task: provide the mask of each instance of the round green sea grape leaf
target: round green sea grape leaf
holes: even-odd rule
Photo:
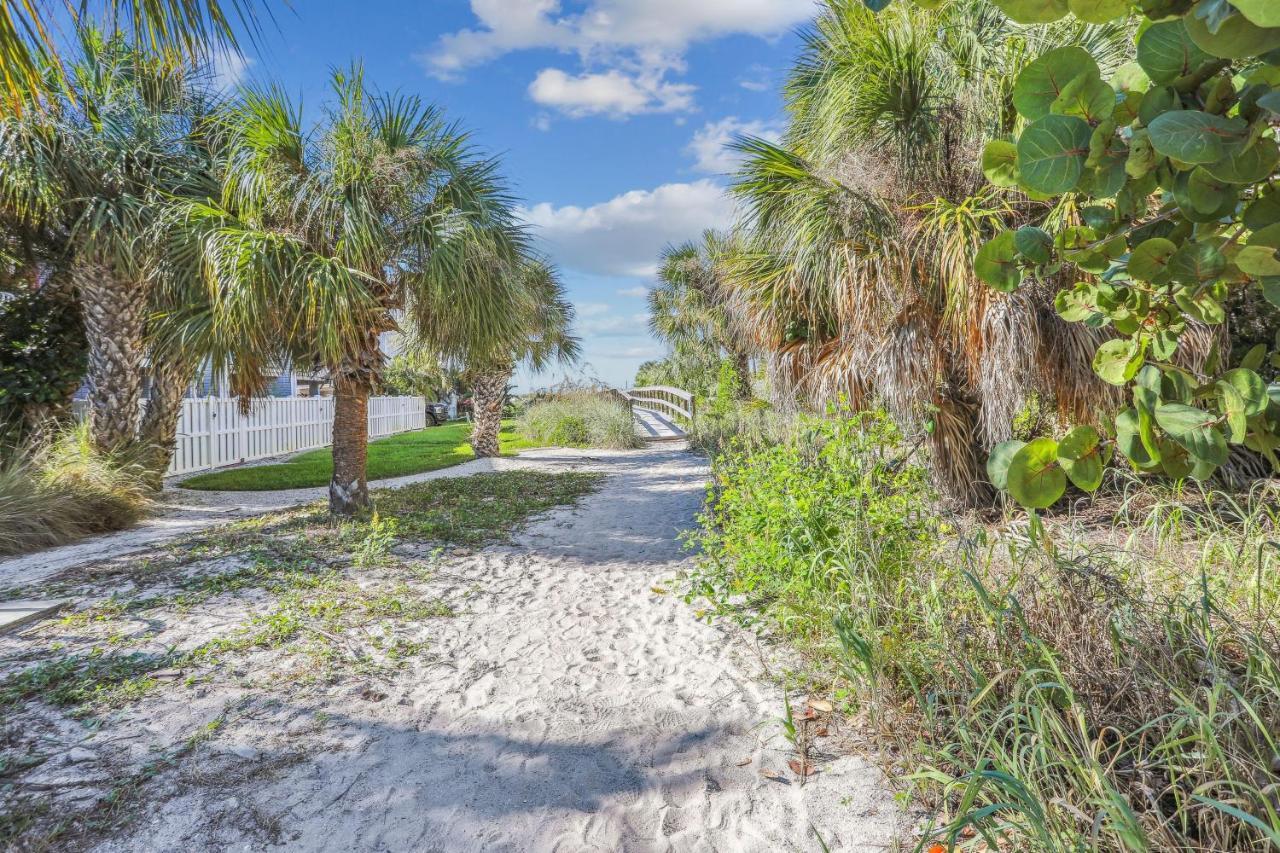
[[[1225,415],[1228,429],[1227,438],[1230,443],[1239,444],[1243,442],[1248,430],[1247,417],[1244,412],[1245,404],[1238,390],[1231,385],[1219,384],[1218,388],[1221,405],[1221,410]]]
[[[1225,463],[1229,451],[1224,437],[1216,426],[1218,417],[1196,407],[1179,403],[1159,403],[1155,411],[1156,422],[1172,439],[1187,450],[1194,459],[1216,465]]]
[[[1058,463],[1058,443],[1051,438],[1038,438],[1028,443],[1013,454],[1007,470],[1006,484],[1009,492],[1018,503],[1029,508],[1041,509],[1049,507],[1063,496],[1066,486],[1066,475]]]
[[[1231,4],[1248,20],[1259,27],[1280,27],[1280,5],[1274,0],[1231,0]]]
[[[1225,285],[1219,286],[1222,282],[1216,282],[1212,287],[1206,288],[1202,286],[1188,285],[1174,293],[1175,303],[1184,313],[1201,322],[1212,325],[1221,324],[1225,319],[1225,309],[1221,301],[1225,294]]]
[[[1156,237],[1144,241],[1132,250],[1128,263],[1128,273],[1135,279],[1158,285],[1166,283],[1171,280],[1170,260],[1179,248],[1169,239]]]
[[[1069,12],[1067,0],[993,0],[996,6],[1000,8],[1010,19],[1021,24],[1032,24],[1049,23],[1063,18]]]
[[[1162,114],[1151,122],[1148,128],[1151,144],[1158,153],[1185,163],[1198,164],[1219,162],[1247,138],[1248,126],[1242,119],[1224,117],[1194,110],[1183,110]]]
[[[1099,323],[1105,316],[1102,312],[1098,303],[1098,285],[1088,282],[1078,282],[1071,290],[1059,290],[1055,298],[1055,310],[1067,322],[1085,322],[1091,325]]]
[[[1060,440],[1058,447],[1058,461],[1068,478],[1080,489],[1087,492],[1093,492],[1101,485],[1105,460],[1103,456],[1104,446],[1098,433],[1093,427],[1085,425],[1074,428]]]
[[[1054,103],[1078,80],[1102,82],[1097,63],[1087,51],[1077,46],[1067,46],[1048,51],[1028,64],[1017,77],[1013,90],[1013,103],[1019,114],[1031,122],[1051,113]],[[1111,97],[1114,106],[1114,92]]]
[[[1023,226],[1014,233],[1014,243],[1017,250],[1023,257],[1035,264],[1046,264],[1052,260],[1053,241],[1051,236],[1044,230],[1034,226]]]
[[[1223,208],[1224,203],[1235,198],[1237,193],[1233,185],[1216,178],[1205,167],[1196,167],[1189,175],[1187,185],[1187,194],[1192,207],[1199,213],[1211,214]]]
[[[1163,85],[1153,87],[1145,92],[1139,104],[1138,111],[1138,120],[1144,128],[1156,118],[1165,113],[1182,109],[1182,104],[1177,92],[1172,86]]]
[[[1184,479],[1192,474],[1195,469],[1195,462],[1188,451],[1174,442],[1162,438],[1161,443],[1161,452],[1160,467],[1164,474],[1171,479],[1176,480]]]
[[[982,245],[976,254],[973,263],[974,270],[979,279],[1001,292],[1013,292],[1022,281],[1022,274],[1017,262],[1018,252],[1013,231],[1004,231]]]
[[[1121,386],[1132,380],[1144,363],[1143,349],[1138,341],[1128,338],[1121,338],[1107,341],[1100,345],[1093,360],[1093,369],[1102,379],[1112,385]]]
[[[1056,99],[1051,104],[1050,111],[1056,114],[1077,116],[1091,122],[1099,122],[1109,119],[1115,110],[1117,99],[1115,90],[1099,78],[1086,74],[1082,74],[1066,84]]]
[[[1221,205],[1217,210],[1203,211],[1197,207],[1191,189],[1191,178],[1194,171],[1181,171],[1174,175],[1171,189],[1181,215],[1188,223],[1206,223],[1215,222],[1235,212],[1238,195],[1236,185],[1223,185],[1230,188],[1221,195]],[[1203,202],[1209,197],[1203,192],[1198,198]]]
[[[1277,307],[1280,307],[1280,277],[1265,277],[1260,281],[1260,286],[1264,297],[1268,302]]]
[[[1139,64],[1131,61],[1119,66],[1112,76],[1112,84],[1118,91],[1128,93],[1145,93],[1151,86],[1151,81],[1149,77]]]
[[[1139,467],[1148,467],[1155,462],[1149,454],[1141,439],[1141,429],[1139,412],[1136,408],[1130,407],[1117,415],[1115,419],[1116,445],[1118,450],[1127,458]]]
[[[1273,224],[1280,223],[1280,190],[1273,190],[1262,195],[1246,207],[1243,214],[1242,223],[1251,230],[1257,231]]]
[[[1158,166],[1162,159],[1155,151],[1151,144],[1148,131],[1144,128],[1135,132],[1130,140],[1128,154],[1123,168],[1129,177],[1139,179],[1149,174]]]
[[[981,160],[981,170],[988,181],[996,187],[1013,187],[1018,185],[1017,148],[1014,143],[1004,140],[992,140],[984,147]]]
[[[1277,252],[1280,248],[1280,222],[1257,229],[1249,238],[1246,245],[1237,252],[1233,260],[1236,266],[1243,272],[1254,277],[1267,277],[1280,275],[1280,257]]]
[[[1280,163],[1280,147],[1274,139],[1260,138],[1239,154],[1229,155],[1214,164],[1207,164],[1202,167],[1214,177],[1232,184],[1254,184],[1265,180],[1273,174]]]
[[[1009,440],[998,444],[993,448],[986,465],[989,482],[998,490],[1006,490],[1008,470],[1014,455],[1025,446],[1026,442],[1019,440]]]
[[[1226,269],[1227,261],[1219,248],[1209,241],[1188,242],[1180,247],[1169,260],[1169,270],[1174,280],[1186,283],[1199,284],[1219,278]]]
[[[1240,396],[1245,416],[1251,417],[1261,414],[1266,411],[1269,401],[1267,393],[1267,385],[1258,373],[1253,370],[1245,368],[1235,368],[1224,373],[1217,381],[1218,386],[1230,386]]]
[[[1213,57],[1236,59],[1249,58],[1280,47],[1280,28],[1261,28],[1242,15],[1231,15],[1222,21],[1216,32],[1211,32],[1206,21],[1194,14],[1182,17],[1190,39],[1202,50]]]
[[[1130,7],[1128,0],[1068,0],[1068,6],[1071,13],[1087,23],[1102,24],[1126,15]]]
[[[1199,47],[1191,38],[1181,17],[1173,20],[1163,21],[1151,25],[1140,35],[1137,45],[1137,62],[1155,84],[1169,84],[1197,70],[1213,58]]]
[[[1017,144],[1018,168],[1022,185],[1038,192],[1054,194],[1065,193],[1074,188],[1080,179],[1088,153],[1092,130],[1087,122],[1075,116],[1046,115],[1029,125],[1023,132]]]

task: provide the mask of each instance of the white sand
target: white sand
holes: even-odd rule
[[[630,453],[543,451],[510,462],[547,469],[589,468],[611,473],[603,489],[577,507],[544,515],[509,545],[448,559],[438,573],[444,598],[466,602],[458,616],[431,623],[433,660],[378,683],[373,700],[357,686],[288,693],[264,702],[260,692],[216,683],[206,691],[141,704],[103,734],[143,755],[249,696],[214,739],[150,786],[141,805],[148,813],[125,836],[98,844],[101,851],[195,851],[263,849],[415,851],[818,850],[815,827],[831,850],[881,851],[891,848],[900,815],[878,771],[858,756],[826,756],[806,785],[769,779],[764,771],[785,773],[789,746],[780,735],[781,692],[762,678],[762,662],[751,644],[735,630],[704,624],[676,595],[660,593],[688,560],[676,538],[701,508],[707,471],[700,458],[669,445]]]

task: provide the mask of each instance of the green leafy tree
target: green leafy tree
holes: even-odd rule
[[[648,293],[651,331],[675,351],[694,355],[713,354],[716,361],[722,356],[729,361],[734,372],[734,396],[742,401],[751,397],[751,341],[734,300],[734,292],[725,281],[724,258],[733,248],[727,239],[713,231],[706,231],[699,242],[692,241],[664,249],[658,273],[658,285]]]
[[[1035,395],[1056,418],[1075,421],[1109,404],[1110,389],[1093,374],[1088,361],[1102,334],[1054,316],[1051,289],[1028,288],[1008,298],[994,293],[975,276],[972,257],[987,235],[1048,206],[990,187],[978,163],[985,141],[1012,130],[1016,117],[1009,100],[1014,77],[1032,56],[1051,45],[1086,44],[1109,69],[1125,62],[1130,38],[1120,24],[1086,28],[1066,23],[1036,30],[1014,24],[988,2],[965,0],[922,6],[901,2],[876,15],[854,0],[829,0],[820,10],[784,87],[789,124],[780,140],[744,139],[737,144],[745,158],[732,189],[743,211],[725,276],[740,303],[752,338],[767,355],[770,386],[784,405],[790,396],[819,408],[842,399],[858,410],[885,408],[925,451],[937,486],[954,502],[982,506],[992,498],[983,466],[991,448],[1010,437],[1013,419]]]
[[[29,276],[53,282],[68,280],[80,306],[89,348],[91,429],[96,446],[110,452],[147,439],[160,407],[153,407],[144,424],[141,405],[149,316],[155,295],[152,226],[170,198],[187,193],[205,165],[200,139],[209,102],[197,66],[168,57],[147,55],[123,40],[86,30],[79,32],[79,55],[69,68],[65,94],[36,103],[38,95],[28,93],[31,110],[0,113],[0,218],[8,245]],[[173,363],[152,357],[153,376],[163,370],[168,381],[157,383],[163,389],[184,386],[191,370],[173,379]]]
[[[467,348],[464,376],[471,389],[474,421],[470,441],[477,457],[497,457],[500,452],[499,442],[502,414],[509,395],[510,381],[517,364],[523,362],[536,372],[555,362],[567,365],[577,360],[580,350],[579,339],[571,332],[575,312],[556,271],[546,260],[526,258],[513,265],[509,273],[520,296],[511,306],[511,315],[518,321],[505,339],[489,335]]]
[[[1103,465],[1114,450],[1137,470],[1206,480],[1242,448],[1280,469],[1280,386],[1265,382],[1262,371],[1280,362],[1271,341],[1257,344],[1232,363],[1230,346],[1218,347],[1197,371],[1176,360],[1191,327],[1223,325],[1233,293],[1247,289],[1280,306],[1280,192],[1275,185],[1280,154],[1275,132],[1280,119],[1280,4],[1258,0],[1139,3],[1147,17],[1136,30],[1135,59],[1106,77],[1090,52],[1075,45],[1044,51],[1020,72],[1010,94],[1019,118],[1011,136],[988,142],[981,159],[990,182],[1053,203],[1046,217],[995,234],[974,254],[974,271],[990,286],[1005,293],[1068,273],[1075,284],[1057,291],[1054,308],[1063,320],[1108,332],[1093,356],[1092,367],[1100,379],[1123,391],[1129,405],[1107,420],[1105,435],[1084,424],[1061,437],[1003,444],[989,462],[990,478],[1028,508],[1048,507],[1061,497],[1068,481],[1089,492],[1100,487]],[[1128,2],[995,0],[1013,19],[1032,25],[1074,14],[1087,21],[1103,21],[1131,14]]]
[[[370,94],[359,67],[332,75],[332,99],[315,129],[303,128],[300,108],[277,89],[249,91],[218,115],[216,185],[207,200],[175,202],[165,222],[165,284],[169,309],[166,337],[174,346],[206,354],[243,398],[260,389],[271,365],[280,359],[327,368],[335,384],[334,473],[330,486],[330,509],[334,514],[349,515],[368,505],[366,470],[368,400],[384,367],[378,336],[406,324],[426,348],[444,358],[461,357],[488,342],[510,342],[523,328],[515,307],[526,297],[518,282],[502,273],[524,254],[524,237],[512,217],[513,202],[499,177],[496,162],[475,153],[466,134],[414,96]]]

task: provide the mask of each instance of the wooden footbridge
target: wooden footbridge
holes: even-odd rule
[[[683,389],[667,386],[648,386],[615,392],[618,397],[628,408],[632,414],[637,434],[646,441],[676,441],[685,439],[696,417],[696,403],[693,395]]]

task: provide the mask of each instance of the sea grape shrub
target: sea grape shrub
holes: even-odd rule
[[[1027,507],[1047,507],[1061,497],[1068,481],[1089,492],[1100,486],[1102,465],[1113,449],[1135,468],[1176,478],[1206,478],[1227,461],[1231,445],[1244,445],[1280,469],[1280,387],[1261,378],[1280,363],[1280,334],[1234,358],[1231,352],[1212,352],[1202,375],[1177,366],[1173,359],[1189,323],[1222,324],[1233,294],[1246,287],[1280,307],[1280,144],[1280,4],[1271,0],[1140,0],[1135,9],[1146,15],[1136,30],[1136,58],[1105,80],[1095,59],[1078,45],[1050,49],[1018,74],[1011,97],[1022,128],[1014,139],[992,139],[982,152],[982,172],[996,186],[1019,189],[1033,199],[1060,201],[1054,227],[1044,223],[1001,232],[982,245],[973,261],[977,276],[1003,293],[1069,269],[1080,274],[1074,286],[1059,292],[1054,305],[1061,318],[1114,332],[1097,350],[1092,367],[1104,381],[1131,390],[1131,405],[1111,418],[1107,437],[1084,425],[1063,436],[997,446],[988,463],[990,479]],[[1044,23],[1072,14],[1098,24],[1136,11],[1128,0],[992,0],[1017,22]]]

